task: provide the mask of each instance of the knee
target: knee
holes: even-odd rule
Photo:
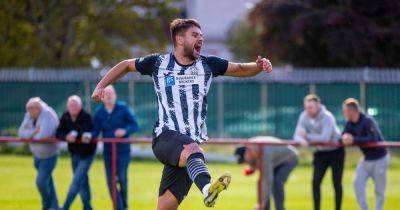
[[[318,178],[313,178],[312,181],[312,185],[315,189],[315,187],[319,187],[321,185],[322,179]]]
[[[193,154],[200,153],[198,154],[203,154],[204,151],[203,151],[197,143],[192,143],[190,144],[184,145],[184,148],[182,152],[181,153],[179,161],[179,167],[183,167],[186,166],[187,159]]]
[[[47,179],[46,181],[45,177],[40,177],[42,176],[36,178],[36,184],[39,189],[46,189],[47,185]]]

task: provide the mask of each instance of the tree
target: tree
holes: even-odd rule
[[[400,66],[400,17],[400,5],[397,1],[385,0],[378,1],[372,0],[305,0],[301,1],[285,0],[263,0],[254,7],[249,16],[249,22],[253,25],[250,27],[260,30],[254,30],[256,34],[254,39],[249,44],[253,46],[259,46],[259,50],[270,57],[276,62],[289,63],[296,66],[321,67],[364,66],[389,67]],[[247,33],[245,30],[240,33]]]
[[[179,9],[171,6],[176,0],[159,1],[155,0],[31,0],[10,0],[8,1],[0,1],[0,58],[0,67],[25,67],[29,66],[40,67],[86,67],[90,65],[90,60],[95,57],[107,65],[131,56],[131,50],[136,48],[140,49],[139,54],[157,50],[164,51],[169,39],[168,25],[170,20],[178,15]]]

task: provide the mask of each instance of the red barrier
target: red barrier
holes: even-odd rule
[[[262,156],[263,152],[262,147],[267,145],[274,146],[285,146],[289,145],[296,146],[300,146],[298,143],[292,140],[285,140],[278,142],[265,141],[261,142],[249,142],[248,139],[238,138],[215,138],[203,143],[207,144],[222,145],[255,145],[259,146],[260,152],[259,176],[258,183],[258,201],[259,209],[262,210],[263,202],[264,197],[262,187],[262,178],[264,173],[263,160]],[[117,208],[117,149],[117,143],[144,143],[151,144],[151,138],[109,138],[97,139],[91,142],[96,142],[111,143],[112,145],[112,197],[114,210],[118,209]],[[55,138],[37,140],[29,139],[20,139],[20,138],[4,136],[5,137],[0,137],[0,143],[18,142],[27,143],[53,143],[66,142]],[[385,141],[383,142],[370,143],[362,144],[354,144],[349,146],[357,146],[366,148],[389,147],[396,148],[400,148],[400,142]],[[326,147],[344,147],[345,145],[338,143],[310,143],[311,147],[319,146]]]

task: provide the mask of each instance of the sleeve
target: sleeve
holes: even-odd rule
[[[334,116],[326,116],[324,120],[322,122],[322,132],[319,134],[311,134],[313,133],[307,134],[307,139],[312,142],[328,142],[334,139],[330,139],[332,136],[333,131],[334,133],[335,127],[335,119],[332,117]]]
[[[54,120],[52,116],[49,115],[45,117],[41,121],[39,125],[40,127],[40,131],[32,138],[37,139],[49,138],[54,137],[57,127],[59,123],[58,120],[59,122],[58,118],[55,117]]]
[[[66,123],[67,123],[65,118],[65,114],[63,114],[60,120],[60,123],[56,131],[56,138],[57,138],[61,140],[65,140],[66,137],[69,131],[67,129]]]
[[[18,133],[19,137],[22,138],[30,138],[32,137],[34,132],[34,128],[33,125],[30,125],[31,122],[29,117],[28,114],[25,114],[24,118],[19,128]]]
[[[227,70],[228,66],[228,60],[215,56],[207,56],[206,55],[205,60],[207,64],[210,68],[214,77],[224,75]]]
[[[96,111],[94,116],[93,123],[92,137],[94,138],[98,138],[98,136],[99,136],[102,129],[101,125],[101,121],[100,116],[98,111]]]
[[[350,126],[349,122],[347,122],[344,127],[344,129],[342,133],[342,135],[345,133],[350,133],[351,135]]]
[[[126,128],[127,134],[128,136],[137,131],[138,131],[138,123],[136,117],[133,112],[129,107],[126,107],[126,114],[124,115],[126,119],[125,119],[127,124]]]
[[[143,75],[147,75],[151,76],[155,69],[155,65],[159,57],[159,54],[152,54],[144,57],[139,58],[135,60],[135,65],[136,69],[139,73]]]
[[[300,115],[296,126],[294,135],[293,137],[294,141],[298,142],[303,141],[305,141],[304,136],[303,138],[302,132],[305,132],[306,130],[304,123],[305,114],[304,113],[300,113],[302,114]]]
[[[368,118],[364,119],[366,120],[364,130],[365,128],[365,134],[367,135],[359,136],[354,136],[354,142],[359,144],[362,143],[367,143],[379,141],[380,139],[379,129],[376,122],[373,120]]]

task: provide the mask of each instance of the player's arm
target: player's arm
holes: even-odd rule
[[[92,95],[92,99],[97,102],[101,100],[103,96],[103,89],[117,80],[122,77],[130,71],[136,71],[135,60],[137,59],[128,59],[122,61],[110,69],[107,73],[100,81],[97,85]]]
[[[241,77],[249,77],[257,75],[259,73],[264,70],[268,73],[272,72],[272,65],[270,61],[265,58],[260,57],[259,55],[257,59],[255,62],[245,63],[239,63],[229,62],[228,67],[224,75],[226,76]]]

